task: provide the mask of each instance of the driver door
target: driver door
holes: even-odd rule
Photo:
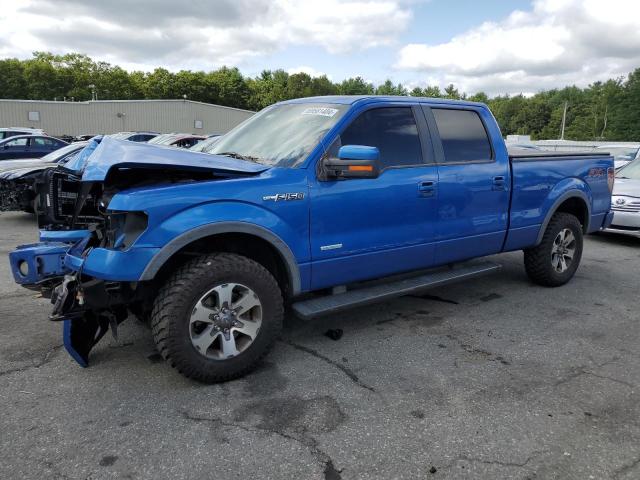
[[[433,163],[433,152],[422,110],[405,104],[373,108],[360,113],[337,137],[325,155],[336,156],[341,145],[361,145],[377,147],[380,153],[380,175],[376,178],[329,179],[324,181],[316,177],[310,184],[310,220],[312,271],[312,290],[432,266],[434,259],[434,244],[437,207],[437,168]]]

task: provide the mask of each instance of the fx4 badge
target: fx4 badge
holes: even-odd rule
[[[263,201],[273,201],[277,202],[279,201],[283,201],[304,200],[304,193],[280,193],[271,195],[263,196]]]

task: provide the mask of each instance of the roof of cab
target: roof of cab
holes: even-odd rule
[[[484,106],[484,104],[465,100],[455,100],[438,98],[424,97],[398,96],[366,95],[337,95],[335,96],[324,96],[308,97],[288,100],[278,103],[282,104],[297,103],[329,103],[351,105],[358,102],[374,103],[375,102],[386,102],[427,103],[440,104]]]

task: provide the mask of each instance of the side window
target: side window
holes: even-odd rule
[[[50,144],[46,139],[38,137],[32,139],[32,145],[44,147],[45,146],[49,146]]]
[[[10,141],[6,144],[10,147],[19,147],[26,146],[28,142],[28,138],[19,138],[12,141]]]
[[[380,153],[380,165],[381,169],[394,166],[405,166],[423,164],[423,159],[417,125],[411,107],[392,107],[368,110],[355,119],[340,136],[341,145],[355,145],[374,146],[378,148]],[[332,149],[332,154],[337,155],[337,150]]]
[[[461,110],[432,108],[444,152],[445,162],[463,162],[486,161],[492,158],[490,142],[483,124],[477,112],[470,110]]]

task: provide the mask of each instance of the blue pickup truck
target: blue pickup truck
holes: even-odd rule
[[[289,100],[264,109],[220,139],[209,155],[105,138],[93,140],[72,162],[45,172],[36,184],[40,243],[20,246],[9,255],[15,281],[52,299],[53,311],[49,319],[64,322],[64,345],[73,358],[86,367],[92,346],[131,314],[149,322],[159,351],[169,364],[188,377],[204,382],[224,381],[247,374],[265,356],[281,329],[285,306],[306,319],[494,272],[500,265],[468,259],[523,249],[525,269],[532,282],[549,287],[561,286],[573,277],[581,258],[584,235],[610,226],[610,204],[614,178],[613,158],[607,154],[565,154],[507,151],[496,121],[485,104],[411,97],[338,96]]]

